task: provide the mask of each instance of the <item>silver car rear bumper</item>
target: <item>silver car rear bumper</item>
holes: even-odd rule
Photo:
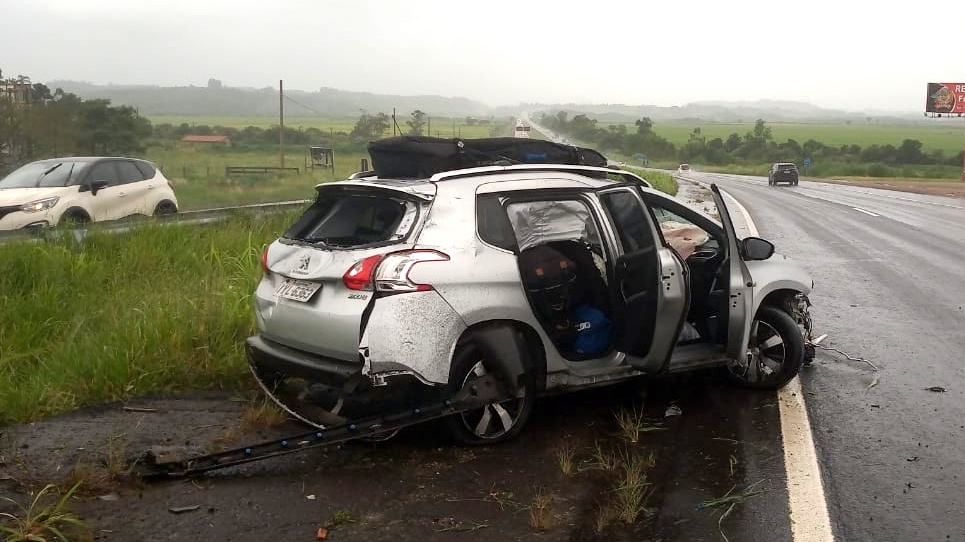
[[[362,361],[346,361],[290,348],[255,335],[246,339],[246,350],[250,363],[260,370],[298,377],[332,386],[353,389],[362,381]]]

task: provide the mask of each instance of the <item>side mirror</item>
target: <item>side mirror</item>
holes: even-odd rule
[[[765,260],[769,258],[773,255],[775,248],[772,243],[764,239],[756,237],[747,237],[741,241],[741,249],[744,260],[748,261]]]
[[[109,186],[111,181],[103,180],[98,180],[91,183],[91,191],[92,195],[96,196],[98,191]]]

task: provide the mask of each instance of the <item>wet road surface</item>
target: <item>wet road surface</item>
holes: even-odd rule
[[[716,183],[742,202],[751,214],[762,236],[774,242],[778,251],[800,262],[813,276],[817,285],[811,297],[816,334],[829,334],[824,344],[869,360],[880,369],[876,374],[869,365],[821,350],[812,369],[801,374],[836,539],[846,541],[965,540],[965,520],[960,512],[965,504],[965,384],[963,362],[965,351],[965,200],[802,181],[798,187],[768,187],[765,178],[696,173],[693,179]]]

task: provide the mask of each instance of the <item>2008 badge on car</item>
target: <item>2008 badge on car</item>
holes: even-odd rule
[[[275,295],[279,297],[301,302],[306,302],[310,300],[316,292],[321,287],[321,283],[290,278],[286,278],[275,290]]]

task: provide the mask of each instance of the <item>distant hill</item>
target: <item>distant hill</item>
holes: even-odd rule
[[[695,102],[680,106],[666,107],[651,105],[599,104],[523,104],[517,107],[530,111],[545,111],[550,112],[565,111],[571,116],[582,113],[603,122],[629,122],[646,116],[656,122],[667,121],[694,121],[724,123],[738,122],[747,123],[760,119],[770,122],[812,122],[831,123],[857,121],[872,117],[880,122],[901,123],[922,121],[920,114],[880,113],[875,114],[827,109],[803,102],[761,100],[750,102]]]
[[[144,115],[270,116],[278,114],[278,89],[269,87],[259,89],[216,85],[204,87],[193,86],[172,87],[130,85],[100,85],[71,81],[51,81],[46,85],[53,89],[60,88],[86,99],[107,98],[115,105],[128,105],[136,108]],[[490,108],[484,104],[461,97],[383,95],[326,88],[311,92],[285,88],[285,116],[358,117],[361,109],[373,114],[380,112],[391,113],[394,106],[400,115],[407,115],[418,108],[431,115],[444,116],[488,115]]]
[[[872,117],[879,122],[900,123],[922,121],[919,114],[849,112],[822,108],[805,102],[766,100],[729,102],[719,101],[694,102],[681,106],[630,105],[622,104],[561,104],[527,103],[495,107],[463,97],[386,95],[326,88],[313,91],[286,89],[285,117],[311,116],[316,117],[357,117],[363,109],[372,114],[380,112],[390,113],[394,107],[402,117],[419,108],[431,116],[514,116],[522,111],[554,113],[563,109],[571,116],[582,113],[604,122],[630,122],[646,116],[657,122],[675,121],[706,122],[750,122],[761,119],[771,122],[823,122],[827,123],[857,121]],[[98,98],[110,99],[113,104],[136,107],[143,115],[270,116],[278,114],[278,88],[225,87],[215,80],[208,86],[167,87],[142,85],[99,85],[82,82],[62,80],[46,83],[51,89],[60,88],[87,99]]]

